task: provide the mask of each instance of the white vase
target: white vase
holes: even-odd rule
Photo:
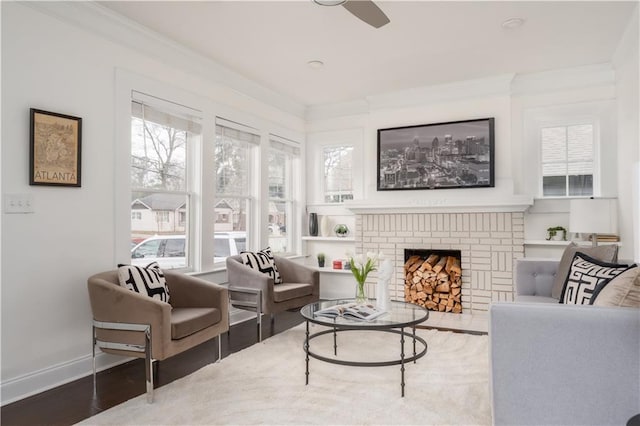
[[[332,224],[331,220],[327,215],[323,215],[321,219],[321,223],[320,227],[322,237],[327,237],[332,236]]]
[[[393,275],[393,265],[390,259],[384,259],[381,263],[379,270],[376,292],[376,304],[377,308],[383,311],[386,311],[390,309],[390,296],[389,287],[392,275]]]

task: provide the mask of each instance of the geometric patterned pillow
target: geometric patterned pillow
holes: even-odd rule
[[[591,304],[591,299],[595,291],[605,285],[611,280],[628,269],[628,265],[622,265],[606,263],[595,259],[588,256],[583,253],[578,252],[574,255],[571,265],[570,270],[564,285],[560,299],[560,303],[569,304],[586,305]]]
[[[274,284],[279,284],[283,282],[279,272],[277,269],[274,258],[269,246],[261,251],[253,252],[244,251],[240,254],[244,264],[252,268],[268,275],[274,280]]]
[[[129,265],[118,265],[118,274],[120,286],[124,287],[130,290],[169,303],[169,292],[164,275],[157,262],[153,262],[145,267]]]

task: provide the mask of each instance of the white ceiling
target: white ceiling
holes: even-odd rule
[[[472,79],[507,73],[523,73],[609,62],[638,2],[589,1],[543,2],[507,1],[490,2],[376,1],[392,21],[378,30],[360,21],[342,7],[321,7],[308,0],[292,1],[108,1],[101,4],[206,56],[249,78],[306,106],[357,100],[372,95],[454,81]],[[501,23],[512,16],[525,19],[523,27],[510,30],[503,29]],[[311,60],[322,60],[326,65],[321,69],[312,69],[306,63]]]

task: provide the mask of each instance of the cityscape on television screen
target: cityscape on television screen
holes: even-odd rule
[[[492,177],[492,146],[490,126],[492,124],[488,119],[474,121],[379,130],[379,189],[430,189],[493,186]]]

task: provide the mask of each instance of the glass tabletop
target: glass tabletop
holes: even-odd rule
[[[420,306],[408,303],[397,301],[391,301],[389,305],[389,309],[375,318],[369,320],[357,319],[353,319],[343,316],[337,316],[334,318],[317,315],[318,311],[325,310],[340,305],[355,305],[355,299],[335,299],[316,302],[303,307],[300,312],[304,318],[314,323],[329,326],[340,326],[352,328],[392,328],[416,325],[425,321],[429,315],[428,310]],[[367,306],[375,308],[375,300],[372,300]]]

